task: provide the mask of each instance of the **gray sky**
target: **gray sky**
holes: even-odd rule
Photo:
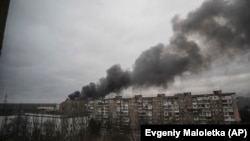
[[[169,40],[173,33],[172,30],[171,20],[177,14],[184,19],[187,13],[198,8],[203,1],[199,0],[186,1],[180,0],[91,0],[53,0],[42,0],[38,1],[30,0],[19,0],[17,1],[11,1],[10,6],[2,53],[0,60],[0,98],[2,103],[4,97],[4,93],[8,93],[8,102],[27,103],[39,102],[52,103],[59,103],[66,99],[69,94],[77,90],[81,90],[82,86],[86,85],[90,82],[96,82],[102,77],[106,76],[106,70],[111,66],[115,64],[120,64],[124,70],[132,70],[136,59],[142,52],[159,43],[168,44]],[[145,95],[161,93],[171,94],[188,91],[195,93],[208,93],[219,88],[226,92],[235,92],[241,95],[249,95],[250,91],[249,83],[250,81],[250,67],[249,63],[250,57],[249,53],[243,56],[237,56],[232,59],[225,57],[213,63],[209,70],[205,71],[196,75],[191,75],[187,74],[181,77],[177,77],[174,83],[170,88],[166,90],[162,88],[153,88],[146,90],[133,90],[129,89],[122,92],[124,95],[131,96],[135,94],[143,94]]]

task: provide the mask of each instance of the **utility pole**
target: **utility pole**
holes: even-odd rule
[[[7,124],[8,116],[6,108],[7,102],[7,93],[5,94],[4,105],[4,126]]]
[[[3,117],[1,131],[0,130],[1,134],[0,137],[1,135],[1,141],[3,138],[4,141],[7,140],[8,133],[9,132],[5,130],[7,129],[5,129],[7,125],[8,115],[6,111],[7,98],[7,94],[5,94],[4,102],[3,109]]]
[[[7,100],[7,92],[5,95],[4,101],[4,105],[3,109],[4,121],[3,119],[4,124],[3,125],[5,126],[7,120],[8,120],[7,115],[6,111],[7,112],[6,108]]]

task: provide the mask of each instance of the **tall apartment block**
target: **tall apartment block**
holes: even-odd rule
[[[211,94],[190,95],[192,93],[186,93],[176,94],[173,96],[165,96],[165,94],[159,94],[155,97],[142,97],[141,95],[137,95],[132,98],[122,98],[121,96],[117,96],[111,99],[97,99],[79,100],[73,101],[69,100],[62,103],[61,106],[61,110],[66,111],[70,111],[75,110],[81,112],[87,112],[88,117],[98,120],[105,126],[111,125],[116,127],[123,128],[128,127],[134,129],[138,129],[140,124],[232,124],[240,122],[240,117],[237,102],[237,98],[235,93],[223,93],[220,91],[215,91]]]

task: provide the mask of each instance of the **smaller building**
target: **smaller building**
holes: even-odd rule
[[[32,137],[39,138],[45,137],[47,136],[51,137],[60,136],[60,138],[70,138],[70,137],[78,135],[80,133],[87,127],[88,123],[88,117],[70,117],[62,115],[43,114],[23,113],[25,114],[14,115],[5,117],[5,119],[0,119],[0,123],[2,123],[0,127],[0,130],[1,136],[12,137],[16,136],[17,135],[21,137],[22,136],[32,139]]]
[[[53,106],[45,106],[37,107],[37,110],[39,110],[47,112],[55,111],[59,111],[59,109],[60,105],[58,104],[57,104]]]

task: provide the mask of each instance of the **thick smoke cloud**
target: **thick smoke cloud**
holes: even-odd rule
[[[113,66],[107,70],[107,76],[104,78],[102,78],[100,79],[98,84],[92,83],[91,83],[88,85],[83,87],[81,93],[81,98],[92,97],[101,97],[106,95],[112,92],[118,92],[122,89],[126,88],[131,85],[131,81],[130,76],[131,76],[129,71],[123,71],[120,65],[115,65]]]
[[[81,98],[94,97],[102,97],[112,92],[118,92],[129,87],[140,87],[159,86],[167,88],[170,84],[174,82],[176,76],[180,76],[186,73],[197,73],[209,67],[213,61],[221,56],[232,56],[244,53],[248,53],[250,48],[250,15],[248,10],[250,6],[250,0],[234,0],[230,1],[220,0],[209,0],[211,1],[206,1],[195,11],[189,13],[185,19],[181,19],[177,16],[174,17],[172,22],[174,33],[168,45],[159,44],[143,52],[136,60],[134,66],[133,71],[123,71],[119,65],[115,65],[107,70],[107,77],[100,79],[98,83],[91,83],[83,87],[80,96]],[[205,47],[200,44],[198,45],[194,39],[188,38],[193,36],[194,37],[198,37],[204,42],[206,49],[206,54],[201,51]]]
[[[204,2],[200,8],[194,12],[189,12],[187,19],[181,20],[176,16],[173,21],[173,28],[175,33],[179,32],[184,35],[187,36],[194,34],[197,34],[205,38],[207,42],[211,44],[209,47],[211,48],[209,53],[215,55],[221,55],[222,52],[225,55],[233,55],[238,52],[244,52],[249,51],[250,40],[250,15],[248,11],[250,4],[249,0],[244,0],[236,1],[238,0],[231,1],[213,0]]]
[[[179,34],[171,41],[169,46],[165,46],[160,44],[148,50],[143,52],[140,57],[136,61],[134,70],[132,74],[133,85],[138,86],[162,86],[167,88],[169,84],[174,81],[175,76],[181,75],[185,72],[190,71],[195,72],[199,70],[203,64],[203,60],[201,54],[200,56],[200,51],[196,43],[191,41],[187,41],[186,37],[183,36]]]

